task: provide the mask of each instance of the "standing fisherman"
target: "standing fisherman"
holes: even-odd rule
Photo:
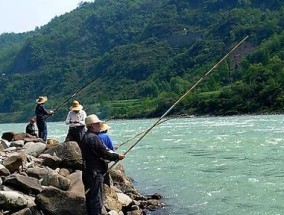
[[[81,151],[84,165],[83,170],[82,177],[85,190],[87,211],[87,215],[100,215],[103,213],[101,212],[103,205],[103,186],[104,176],[108,170],[108,166],[106,160],[116,161],[124,159],[126,155],[114,153],[109,152],[97,135],[100,131],[100,126],[103,122],[94,114],[93,114],[86,117],[85,122],[88,130],[85,134],[83,140],[79,144]]]
[[[38,136],[40,139],[41,137],[43,141],[46,141],[47,139],[47,130],[46,117],[54,114],[54,111],[50,110],[51,111],[46,110],[44,106],[44,103],[48,100],[46,96],[39,96],[37,100],[36,98],[36,102],[37,104],[35,110],[36,119],[36,123],[38,128]]]
[[[78,101],[74,100],[66,118],[65,123],[70,126],[69,127],[68,133],[65,139],[65,142],[70,141],[75,141],[78,143],[81,141],[83,136],[85,132],[85,123],[86,113],[83,109],[83,107]]]

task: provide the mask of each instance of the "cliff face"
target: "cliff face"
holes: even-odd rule
[[[41,139],[33,137],[25,133],[18,134],[11,132],[3,133],[0,145],[0,174],[1,178],[0,183],[0,214],[56,214],[60,215],[65,214],[76,215],[81,214],[85,214],[85,192],[82,180],[81,162],[80,150],[76,142],[68,142],[60,143],[50,139],[45,144]],[[104,213],[108,212],[112,214],[134,214],[132,215],[146,214],[148,209],[155,210],[162,207],[161,197],[158,193],[146,197],[142,195],[133,187],[132,180],[126,175],[122,165],[117,165],[116,168],[110,171],[111,181],[110,186],[104,184]]]

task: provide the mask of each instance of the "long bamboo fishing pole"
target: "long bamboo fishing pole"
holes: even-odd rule
[[[87,87],[93,83],[96,79],[93,79],[92,81],[87,84],[83,86],[79,89],[72,95],[69,97],[64,101],[57,107],[52,111],[55,113],[57,111],[65,104],[76,95],[80,92],[87,88]],[[50,115],[49,114],[46,118],[46,119],[49,118]]]
[[[125,155],[135,147],[151,130],[168,114],[177,104],[181,101],[205,78],[216,68],[235,50],[236,49],[249,37],[247,36],[246,36],[236,45],[220,60],[208,71],[191,87],[169,108],[160,118],[153,123],[153,125],[148,128],[140,137],[124,154]],[[108,171],[114,167],[118,162],[117,160],[114,164],[109,167]]]
[[[148,130],[149,129],[146,129],[133,136],[127,140],[123,142],[117,146],[116,151],[118,149],[125,144],[136,138]],[[166,118],[168,119],[164,119],[164,120],[159,122],[157,125],[161,124],[173,118]]]
[[[148,130],[149,129],[146,129],[133,136],[128,139],[117,146],[116,150],[120,148],[122,146],[134,139],[136,138]],[[161,121],[156,125],[159,125],[167,121],[175,118],[179,118],[183,116],[172,116],[172,117],[164,119],[165,120]]]

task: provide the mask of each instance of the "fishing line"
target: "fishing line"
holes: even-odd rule
[[[129,142],[142,134],[148,130],[149,129],[146,129],[133,136],[124,142],[123,142],[116,147],[116,151],[118,149],[125,144]],[[161,124],[171,119],[174,119],[172,118],[166,118],[168,119],[164,119],[164,120],[159,122],[157,125]]]
[[[90,85],[96,80],[98,79],[93,79],[92,81],[82,87],[78,90],[72,95],[69,97],[56,108],[52,111],[55,113],[57,111],[72,98],[80,92],[84,90],[85,89]],[[50,116],[49,114],[46,118],[46,119],[50,117]]]
[[[220,60],[208,71],[191,87],[169,108],[158,120],[144,132],[139,138],[124,154],[125,155],[130,151],[147,135],[167,114],[183,99],[202,81],[205,78],[216,68],[236,49],[249,37],[247,36],[246,36],[236,45]],[[109,168],[108,171],[112,169],[119,161],[115,161]]]
[[[146,129],[133,136],[127,140],[123,142],[116,147],[116,150],[125,144],[129,142],[142,134],[148,130],[149,129]],[[169,120],[177,118],[186,117],[181,115],[176,115],[174,116],[169,117],[171,118],[167,118],[162,121],[161,121],[156,125],[159,125]]]

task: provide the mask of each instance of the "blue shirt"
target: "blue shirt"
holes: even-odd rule
[[[113,151],[114,151],[114,147],[111,139],[108,135],[108,134],[104,132],[100,132],[98,135],[100,139],[104,144],[107,148]]]

